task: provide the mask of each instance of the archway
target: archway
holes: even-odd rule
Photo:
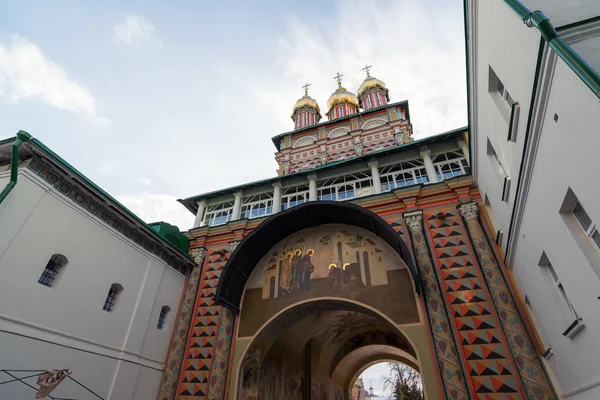
[[[403,331],[387,317],[365,305],[342,299],[327,298],[306,301],[289,307],[272,318],[254,337],[247,347],[240,361],[238,371],[238,399],[292,399],[341,400],[350,399],[350,386],[356,379],[357,374],[371,361],[385,359],[399,361],[420,370],[420,362],[417,350]]]
[[[282,238],[268,249],[247,278],[245,288],[240,301],[240,312],[232,374],[238,382],[229,387],[236,394],[230,398],[245,399],[307,399],[340,400],[349,399],[348,388],[352,378],[362,365],[375,359],[395,359],[420,369],[423,361],[427,364],[428,382],[435,385],[435,373],[428,350],[427,333],[417,303],[417,297],[410,269],[399,252],[381,237],[366,229],[346,224],[326,224],[301,230]]]

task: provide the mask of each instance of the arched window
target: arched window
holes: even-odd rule
[[[170,307],[165,305],[161,309],[157,325],[157,328],[163,330],[166,323],[169,312],[170,314],[171,309]]]
[[[38,281],[41,284],[50,287],[52,286],[58,276],[60,270],[68,264],[68,260],[64,255],[58,254],[54,254],[50,259],[47,264]]]
[[[103,309],[105,311],[112,312],[116,304],[117,298],[122,291],[123,291],[123,287],[119,284],[117,283],[113,283],[110,288],[104,304]]]

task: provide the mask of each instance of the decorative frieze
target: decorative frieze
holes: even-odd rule
[[[187,266],[192,264],[191,260],[188,265],[179,259],[168,245],[158,240],[147,230],[139,227],[104,203],[99,195],[57,168],[51,162],[37,153],[27,164],[25,167],[40,177],[54,188],[60,194],[88,214],[98,218],[105,224],[122,235],[131,240],[141,247],[159,257],[169,265],[179,272],[185,274]]]

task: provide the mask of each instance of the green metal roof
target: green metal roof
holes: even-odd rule
[[[361,117],[370,113],[397,106],[402,105],[406,105],[407,119],[410,120],[410,117],[408,103],[408,100],[397,102],[384,105],[372,108],[368,110],[327,121],[320,123],[304,127],[291,131],[280,134],[271,138],[278,151],[280,150],[280,139],[286,136],[295,134],[301,132],[311,130],[323,126],[332,124],[351,119],[357,117]]]
[[[165,223],[161,223],[170,226],[157,230],[147,224],[135,214],[128,209],[113,197],[101,188],[70,164],[39,140],[32,137],[29,143],[33,144],[49,156],[49,157],[76,176],[89,187],[94,190],[107,199],[112,203],[127,216],[143,226],[151,235],[170,246],[187,259],[193,260],[188,253],[189,247],[189,242],[185,243],[182,238],[175,234],[175,230],[180,231],[177,227]],[[9,143],[15,140],[14,138],[9,138],[0,142],[0,146]],[[175,236],[178,240],[172,240]],[[186,240],[185,236],[181,234]]]
[[[261,185],[289,179],[295,177],[308,175],[320,171],[340,166],[341,165],[350,164],[366,160],[372,157],[387,154],[405,151],[412,148],[430,144],[448,139],[459,135],[467,131],[467,126],[456,129],[404,144],[373,152],[357,157],[352,158],[329,163],[325,165],[310,169],[289,174],[251,182],[222,189],[197,195],[177,200],[182,204],[191,212],[195,214],[197,210],[197,202],[203,199],[211,198],[249,188]]]

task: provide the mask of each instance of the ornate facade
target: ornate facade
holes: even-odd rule
[[[489,225],[479,192],[471,179],[466,127],[417,141],[413,140],[408,101],[390,103],[386,84],[368,74],[356,95],[343,88],[338,74],[338,87],[327,103],[329,121],[320,123],[319,105],[306,93],[295,105],[292,116],[296,130],[273,137],[280,174],[275,178],[180,200],[196,217],[195,227],[188,232],[192,251],[200,266],[190,277],[159,399],[351,399],[354,384],[364,369],[378,360],[394,360],[408,364],[421,373],[427,399],[556,399],[539,356],[539,347],[528,329],[528,317],[523,313],[521,301],[489,235]]]

